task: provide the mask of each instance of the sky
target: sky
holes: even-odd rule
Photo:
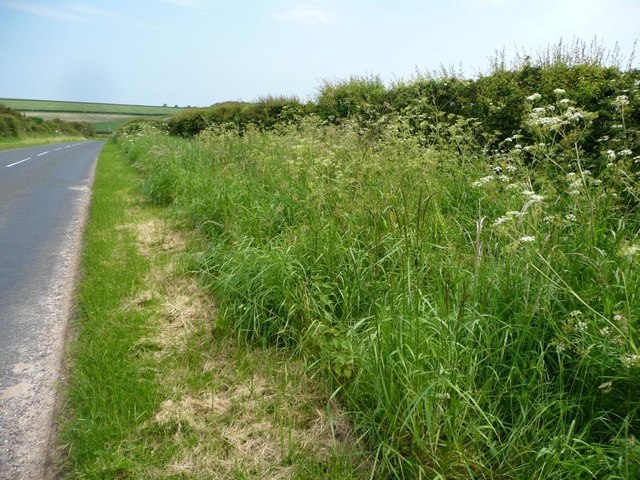
[[[632,57],[634,42],[640,35],[640,0],[127,0],[0,0],[0,97],[153,105],[206,106],[226,100],[253,101],[269,95],[297,96],[301,100],[313,99],[324,83],[348,79],[353,76],[378,76],[386,82],[409,81],[417,75],[452,66],[470,79],[488,70],[489,59],[504,50],[508,60],[518,52],[532,53],[561,41],[568,45],[576,38],[611,49],[617,44],[625,58]]]

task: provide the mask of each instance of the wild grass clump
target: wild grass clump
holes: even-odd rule
[[[185,225],[200,230],[210,246],[198,257],[203,279],[220,304],[219,324],[248,341],[282,346],[308,359],[310,368],[326,377],[350,412],[355,426],[368,438],[376,478],[505,478],[628,479],[640,477],[640,352],[637,345],[640,304],[640,239],[637,126],[627,117],[629,102],[637,102],[637,88],[611,102],[611,111],[622,128],[613,129],[588,153],[582,147],[595,115],[573,103],[571,92],[558,88],[552,103],[535,94],[520,98],[524,131],[500,143],[497,151],[482,150],[469,122],[461,118],[442,128],[423,119],[432,136],[429,142],[415,132],[420,119],[410,114],[368,124],[348,118],[336,126],[313,116],[269,130],[212,127],[192,141],[147,133],[119,140],[146,173],[145,187],[150,200],[168,206]]]

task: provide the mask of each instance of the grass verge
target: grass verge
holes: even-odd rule
[[[33,138],[29,137],[21,138],[0,138],[0,151],[15,149],[54,143],[71,142],[72,141],[87,140],[83,137],[56,136],[52,137],[43,137]]]
[[[60,431],[59,477],[73,478],[360,478],[361,456],[354,452],[355,439],[338,406],[329,401],[329,392],[305,375],[306,367],[274,351],[240,347],[220,331],[212,329],[215,307],[210,298],[199,291],[196,277],[188,272],[188,239],[171,229],[155,210],[136,195],[136,172],[126,161],[115,144],[106,144],[97,167],[93,201],[85,244],[83,280],[80,288],[74,339],[70,348],[70,373],[67,396],[67,414]]]

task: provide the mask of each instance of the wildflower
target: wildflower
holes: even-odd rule
[[[565,219],[570,222],[576,222],[577,220],[576,216],[573,214],[567,214],[566,216],[565,214]]]
[[[511,218],[515,217],[519,218],[524,216],[525,214],[524,212],[520,211],[508,211],[507,210],[506,215]]]
[[[633,366],[637,366],[640,362],[640,355],[636,354],[627,354],[621,358],[621,362],[626,368],[630,368]]]
[[[574,310],[569,313],[569,317],[573,318],[577,318],[582,316],[582,312],[579,310]]]
[[[520,236],[519,242],[524,243],[532,243],[536,240],[534,236],[522,236],[521,238]]]
[[[611,150],[607,150],[606,154],[608,158],[612,160],[616,158],[616,154],[615,151]]]
[[[582,113],[573,109],[569,108],[565,113],[565,116],[568,121],[577,121],[583,119],[584,117]]]
[[[512,219],[506,216],[501,216],[497,218],[496,219],[493,223],[493,226],[497,226],[510,221]]]
[[[557,95],[561,95],[566,93],[565,89],[561,88],[557,88],[553,90],[553,93]]]
[[[618,108],[623,108],[623,107],[628,105],[629,103],[628,97],[625,95],[620,95],[616,97],[616,99],[611,103]]]
[[[516,171],[517,171],[517,167],[513,165],[507,165],[506,168],[507,172],[512,173]]]
[[[632,151],[629,149],[624,149],[618,152],[618,154],[622,156],[628,156],[632,154]]]
[[[587,326],[588,326],[586,322],[581,320],[581,321],[576,322],[575,326],[575,330],[579,332],[583,332],[587,330]]]
[[[570,103],[570,99],[566,98],[562,98],[564,99],[559,100],[559,103],[565,105]]]
[[[610,335],[611,331],[610,327],[606,326],[599,330],[599,335],[603,337],[607,337]]]
[[[496,178],[492,175],[488,175],[479,179],[471,184],[472,187],[479,188],[489,183],[495,179]]]
[[[566,343],[562,342],[560,342],[556,344],[556,352],[559,354],[563,352],[567,349],[567,347]]]
[[[582,181],[581,179],[577,179],[570,183],[570,188],[577,189],[582,186]]]
[[[622,248],[620,252],[620,256],[626,257],[630,259],[640,252],[640,245],[636,244],[630,244],[632,245],[627,245]]]
[[[524,195],[529,197],[529,198],[528,202],[535,203],[541,202],[544,200],[544,196],[540,195],[528,190],[526,190],[522,192]]]
[[[542,96],[538,93],[537,92],[525,98],[528,100],[532,102],[538,100],[542,98]]]
[[[603,383],[597,387],[601,392],[601,393],[606,394],[610,393],[612,390],[612,381],[608,381]]]

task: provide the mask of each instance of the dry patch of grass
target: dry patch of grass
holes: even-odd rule
[[[152,360],[157,371],[156,380],[164,397],[156,414],[140,426],[136,441],[146,441],[155,457],[164,459],[161,465],[141,467],[141,475],[156,478],[251,478],[270,479],[293,478],[359,478],[361,456],[356,449],[358,443],[340,407],[331,400],[325,386],[307,375],[303,364],[275,351],[246,347],[213,328],[216,308],[211,298],[199,288],[196,277],[185,270],[188,240],[157,217],[126,226],[136,234],[138,252],[152,263],[145,280],[145,288],[123,302],[120,308],[126,311],[144,310],[154,312],[152,333],[140,340],[136,346],[140,354]]]

